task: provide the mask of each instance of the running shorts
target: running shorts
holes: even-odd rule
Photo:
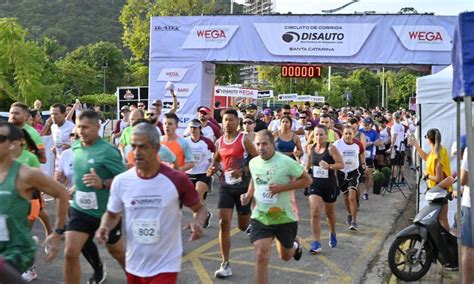
[[[346,176],[342,176],[341,180],[339,182],[339,187],[340,191],[344,194],[346,194],[350,188],[357,190],[357,189],[359,185],[361,174],[358,168],[356,170],[349,172]]]
[[[275,238],[281,243],[283,247],[289,249],[293,248],[293,244],[297,235],[298,223],[294,222],[282,224],[270,225],[266,225],[252,218],[251,223],[250,241],[253,243],[258,240],[268,238]]]
[[[240,196],[248,191],[248,187],[238,188],[234,188],[223,186],[221,185],[218,191],[218,195],[217,208],[220,209],[233,209],[234,205],[239,215],[246,215],[251,213],[251,202],[245,206],[241,204]]]

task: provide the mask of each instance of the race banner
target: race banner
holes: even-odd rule
[[[215,86],[215,90],[214,92],[215,96],[237,97],[242,98],[246,98],[257,99],[259,90],[255,89],[252,89],[233,87]]]
[[[257,99],[269,98],[272,98],[274,96],[273,91],[274,90],[260,90],[259,92],[258,90]]]
[[[394,25],[392,27],[404,47],[409,50],[417,51],[451,51],[452,47],[452,40],[450,36],[446,30],[443,26],[425,25],[420,26],[406,25]]]
[[[309,102],[324,103],[325,101],[325,97],[321,96],[320,96],[302,95],[300,96],[299,96],[295,99],[292,101],[297,102]]]

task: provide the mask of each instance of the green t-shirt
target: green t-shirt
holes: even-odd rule
[[[32,153],[28,151],[23,149],[21,155],[16,160],[23,164],[33,168],[40,168],[41,166],[41,164],[37,156]]]
[[[126,170],[119,152],[112,145],[100,138],[94,144],[88,147],[83,147],[80,141],[75,141],[72,146],[73,156],[73,163],[74,183],[76,187],[72,207],[77,210],[94,217],[99,218],[105,213],[109,196],[109,189],[96,189],[85,185],[82,180],[84,175],[89,173],[92,167],[99,177],[103,180],[112,178]]]
[[[120,138],[120,145],[125,148],[126,146],[131,144],[132,128],[131,126],[127,126],[123,131]]]
[[[288,191],[277,194],[271,197],[268,191],[268,186],[270,183],[277,184],[288,184],[291,178],[298,178],[302,175],[304,170],[303,166],[298,163],[294,160],[287,156],[276,151],[274,156],[268,160],[264,160],[259,156],[255,157],[250,161],[249,166],[255,189],[254,194],[254,198],[257,206],[252,210],[251,218],[256,220],[266,225],[270,225],[290,223],[297,221],[297,211],[295,199],[293,191]]]
[[[45,146],[43,141],[39,133],[30,125],[26,123],[25,124],[23,127],[25,130],[30,136],[36,145],[38,149],[45,149]]]

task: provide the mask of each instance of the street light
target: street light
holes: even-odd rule
[[[352,1],[341,6],[337,8],[333,9],[326,10],[322,10],[323,13],[327,13],[331,14],[343,9],[344,8],[354,3],[359,2],[359,0],[352,0]]]
[[[106,70],[108,67],[108,63],[104,63],[106,64],[102,66],[103,72],[103,93],[106,93]]]

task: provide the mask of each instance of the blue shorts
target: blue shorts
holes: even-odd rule
[[[472,235],[472,231],[471,222],[472,218],[471,213],[471,208],[463,206],[461,212],[461,244],[464,246],[474,247],[474,238]]]

